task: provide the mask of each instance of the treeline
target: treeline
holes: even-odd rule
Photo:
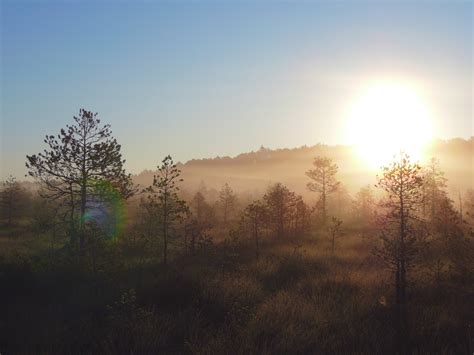
[[[434,157],[427,166],[422,167],[410,161],[409,156],[401,156],[382,171],[377,190],[370,186],[364,187],[352,198],[337,177],[338,165],[326,157],[316,157],[307,172],[308,182],[307,187],[318,199],[316,205],[309,206],[303,198],[280,183],[270,185],[262,196],[237,195],[227,182],[219,192],[208,190],[203,182],[195,194],[181,193],[182,180],[179,169],[170,156],[164,158],[150,186],[143,188],[133,185],[130,173],[126,173],[121,147],[113,136],[109,125],[102,125],[97,114],[81,109],[79,116],[56,136],[51,135],[44,137],[47,148],[41,153],[28,156],[26,165],[30,174],[39,185],[38,196],[21,188],[13,176],[4,181],[0,197],[2,215],[5,226],[12,226],[18,221],[27,219],[33,230],[45,233],[53,229],[55,238],[61,233],[68,238],[67,248],[83,255],[98,237],[106,240],[138,231],[146,238],[155,239],[156,250],[160,249],[165,263],[168,256],[169,242],[174,246],[180,244],[185,252],[194,252],[198,246],[225,239],[228,235],[252,238],[257,249],[261,238],[280,240],[318,235],[337,235],[343,229],[376,235],[382,233],[382,240],[394,237],[380,231],[386,223],[381,222],[393,209],[397,197],[400,219],[406,215],[417,222],[416,239],[430,237],[434,245],[447,240],[447,234],[470,235],[474,213],[474,190],[469,190],[463,195],[459,194],[458,209],[447,193],[447,180]],[[400,183],[406,176],[408,185],[416,181],[416,185],[393,190],[390,184]],[[408,203],[401,200],[405,188],[411,189]],[[397,221],[408,226],[408,221]]]
[[[339,165],[339,178],[351,194],[355,195],[360,187],[369,183],[374,184],[376,171],[368,167],[353,148],[349,146],[334,146],[317,145],[309,147],[303,147],[292,149],[274,149],[262,148],[256,151],[242,154],[231,158],[198,159],[178,164],[185,180],[185,188],[195,191],[203,179],[208,188],[218,190],[226,182],[232,185],[235,191],[240,193],[257,190],[263,191],[267,186],[268,182],[283,182],[287,187],[301,195],[308,201],[313,197],[305,187],[306,182],[305,173],[312,160],[316,156],[328,157]],[[445,172],[450,181],[449,191],[452,198],[457,196],[460,190],[463,194],[468,189],[473,187],[474,171],[472,165],[472,156],[474,152],[474,139],[453,139],[445,141],[436,140],[427,147],[425,153],[426,158],[437,157],[441,163],[441,167]],[[145,185],[152,181],[153,171],[146,170],[133,177],[134,182]],[[429,160],[423,160],[423,164],[428,164]]]
[[[261,196],[237,195],[229,184],[224,184],[220,191],[212,193],[203,184],[194,195],[180,191],[183,182],[180,169],[170,156],[166,156],[158,167],[151,184],[145,188],[134,185],[121,154],[121,147],[113,136],[109,125],[103,125],[95,113],[81,109],[78,117],[56,136],[50,135],[45,138],[46,149],[40,153],[28,156],[26,164],[29,174],[40,185],[37,194],[26,192],[12,176],[3,182],[0,198],[4,227],[13,231],[15,226],[25,226],[35,233],[48,234],[51,239],[51,248],[75,260],[95,276],[111,265],[111,254],[119,243],[126,247],[130,260],[142,267],[150,260],[159,260],[166,267],[173,260],[187,255],[195,256],[217,245],[245,245],[252,250],[257,261],[269,244],[292,243],[296,246],[302,239],[327,243],[331,257],[336,258],[338,241],[351,233],[364,237],[373,254],[392,276],[394,314],[398,353],[404,354],[412,351],[409,292],[415,283],[428,279],[437,285],[455,288],[458,294],[471,298],[474,264],[473,230],[474,222],[474,190],[465,191],[455,203],[447,194],[447,180],[434,157],[427,166],[421,166],[402,153],[378,174],[376,186],[365,186],[352,198],[338,178],[338,165],[328,157],[317,156],[307,171],[307,187],[318,198],[316,205],[308,205],[302,197],[281,183],[271,184]]]

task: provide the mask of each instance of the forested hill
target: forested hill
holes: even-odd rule
[[[308,180],[305,173],[310,167],[314,157],[320,155],[332,158],[339,165],[339,178],[350,192],[354,192],[362,186],[375,182],[375,177],[378,171],[367,166],[350,146],[330,146],[318,144],[313,146],[304,146],[292,149],[270,149],[262,147],[258,150],[232,157],[218,157],[206,159],[194,159],[180,165],[185,183],[185,189],[192,190],[203,184],[208,188],[218,189],[227,181],[236,191],[246,191],[253,192],[260,191],[272,183],[277,181],[285,183],[290,188],[301,194],[307,194],[306,185]],[[452,193],[474,187],[474,137],[468,140],[458,138],[446,141],[439,140],[435,141],[428,147],[425,155],[429,158],[436,157],[440,162],[441,167],[449,181],[449,188]],[[135,176],[135,182],[145,186],[151,183],[154,171],[146,170]]]

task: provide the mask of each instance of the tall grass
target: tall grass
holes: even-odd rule
[[[151,354],[155,353],[238,354],[368,354],[390,354],[395,349],[390,275],[371,257],[371,245],[366,239],[353,235],[338,240],[336,255],[332,255],[325,240],[294,240],[275,243],[263,242],[261,257],[257,260],[251,244],[241,243],[237,245],[218,244],[201,251],[194,256],[178,253],[167,268],[148,250],[146,261],[137,262],[136,253],[130,256],[125,243],[106,247],[107,252],[100,253],[102,267],[94,274],[87,264],[70,257],[64,249],[55,253],[43,253],[40,245],[33,254],[30,248],[21,254],[6,253],[0,263],[0,350],[5,353],[44,354]],[[417,353],[464,353],[467,348],[467,325],[473,315],[468,305],[472,295],[459,293],[447,283],[441,288],[429,281],[413,280],[410,292],[410,319],[413,348]]]

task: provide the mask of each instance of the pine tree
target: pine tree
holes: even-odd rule
[[[285,186],[280,183],[277,183],[269,188],[263,199],[267,207],[269,222],[273,227],[275,236],[282,238],[287,236],[289,229],[289,225],[291,221],[291,215],[295,197],[295,194],[292,192]]]
[[[223,220],[224,227],[225,226],[227,226],[228,218],[229,220],[229,215],[234,211],[237,198],[231,187],[226,182],[219,193],[219,201],[222,208]]]
[[[49,135],[44,140],[48,147],[43,152],[28,156],[26,165],[30,175],[40,183],[44,192],[43,197],[63,201],[69,208],[71,231],[71,241],[75,244],[75,227],[78,220],[79,228],[79,249],[82,254],[86,246],[85,216],[91,202],[97,194],[97,187],[106,182],[119,191],[123,198],[129,198],[133,192],[130,175],[125,172],[121,151],[121,147],[113,137],[110,125],[102,125],[100,120],[95,113],[81,109],[78,116],[74,116],[74,124],[65,126],[57,136]]]
[[[383,246],[377,250],[377,254],[381,256],[394,273],[395,301],[397,312],[397,332],[400,355],[409,353],[409,337],[407,313],[407,271],[419,251],[418,247],[421,235],[417,227],[418,220],[417,213],[422,202],[423,178],[421,168],[418,164],[411,163],[408,155],[403,154],[389,166],[383,167],[382,176],[377,177],[377,186],[386,192],[386,197],[380,204],[386,213],[379,220],[382,231]]]
[[[247,206],[243,212],[242,218],[244,223],[246,223],[251,230],[255,244],[256,258],[258,259],[260,255],[260,241],[262,229],[266,221],[268,216],[268,212],[267,208],[263,202],[259,200],[255,200]]]
[[[183,181],[180,177],[181,172],[171,158],[168,154],[163,160],[161,166],[158,166],[158,173],[154,176],[152,185],[148,187],[145,191],[148,195],[145,207],[152,218],[156,218],[157,227],[151,230],[157,234],[161,233],[163,244],[163,263],[167,266],[168,258],[168,246],[172,227],[179,221],[183,219],[188,209],[185,201],[181,200],[178,195],[179,188],[178,183]]]
[[[338,170],[338,166],[332,162],[332,160],[326,157],[315,157],[313,163],[314,168],[307,171],[306,174],[312,181],[307,184],[309,190],[320,194],[320,198],[322,211],[322,222],[325,226],[327,217],[327,199],[328,195],[336,191],[340,184],[336,179],[336,175]]]
[[[14,177],[10,175],[6,180],[1,183],[2,189],[0,192],[0,204],[2,216],[6,221],[6,225],[10,226],[14,225],[17,219],[20,215],[22,211],[25,207],[25,202],[26,194]]]

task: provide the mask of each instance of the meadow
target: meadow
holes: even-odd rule
[[[51,248],[51,235],[23,235],[17,229],[1,236],[1,318],[0,347],[5,354],[80,354],[89,353],[112,354],[190,353],[197,354],[265,354],[310,353],[339,354],[394,353],[395,345],[393,293],[390,275],[371,251],[379,240],[366,231],[348,230],[337,241],[334,255],[327,235],[314,235],[284,241],[269,239],[262,242],[262,253],[257,260],[251,240],[232,238],[201,248],[194,256],[174,250],[170,265],[164,266],[151,249],[134,240],[125,238],[101,248],[96,271],[92,271],[91,258],[79,260],[60,247]],[[469,350],[467,321],[472,305],[454,277],[435,282],[421,269],[415,272],[410,280],[410,304],[411,346],[415,354],[463,354]]]

